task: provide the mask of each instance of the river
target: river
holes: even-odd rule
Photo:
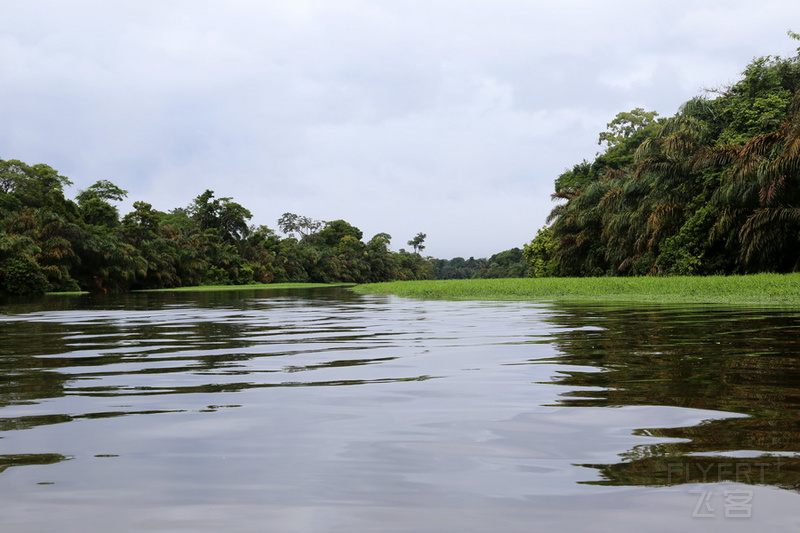
[[[0,303],[0,532],[159,532],[529,532],[557,528],[563,531],[799,531],[800,519],[800,310],[773,308],[525,302],[424,301],[385,296],[361,296],[341,289],[141,293],[116,296],[67,295]]]

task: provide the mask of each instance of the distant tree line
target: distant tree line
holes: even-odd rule
[[[459,257],[447,260],[443,259],[430,259],[433,266],[433,272],[436,279],[469,279],[492,278],[516,278],[528,276],[530,264],[523,254],[523,250],[519,248],[513,248],[493,255],[489,259],[484,258],[476,259],[472,257],[466,259]]]
[[[599,137],[604,149],[595,159],[577,164],[556,178],[553,199],[559,202],[549,215],[549,223],[523,249],[533,276],[680,275],[734,274],[770,271],[785,272],[800,271],[800,48],[796,57],[787,58],[769,56],[752,60],[739,81],[727,87],[712,90],[685,103],[674,117],[663,118],[640,108],[618,115]]]
[[[361,230],[343,220],[324,222],[286,212],[277,223],[285,238],[266,226],[248,225],[252,212],[228,197],[218,198],[208,189],[186,206],[162,213],[143,201],[134,202],[132,211],[121,217],[115,203],[125,198],[128,192],[104,179],[79,192],[73,201],[65,197],[63,188],[72,182],[45,164],[29,165],[17,160],[0,161],[0,293],[21,295],[84,290],[99,292],[178,287],[206,284],[238,284],[284,282],[370,282],[411,279],[428,279],[434,276],[432,262],[416,253],[389,251],[391,236],[381,232],[364,243]],[[423,249],[424,233],[414,237],[415,250]]]

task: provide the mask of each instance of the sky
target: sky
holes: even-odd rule
[[[145,201],[162,211],[187,206],[206,189],[240,203],[254,214],[251,223],[277,229],[277,220],[286,211],[324,221],[343,219],[364,231],[364,241],[383,231],[393,236],[391,249],[399,250],[420,231],[427,235],[424,254],[440,258],[483,257],[530,242],[550,212],[554,180],[565,170],[598,154],[598,136],[617,113],[640,107],[672,117],[686,101],[708,89],[731,85],[753,58],[767,55],[794,56],[798,43],[787,36],[787,30],[800,31],[800,10],[796,0],[607,0],[125,0],[30,0],[5,3],[0,31],[0,159],[48,164],[73,181],[68,198],[103,178],[130,192],[119,210],[127,214],[134,201]]]

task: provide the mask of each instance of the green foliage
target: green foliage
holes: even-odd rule
[[[343,238],[348,237],[360,241],[363,235],[362,231],[341,219],[325,223],[324,227],[317,233],[317,237],[320,243],[326,246],[334,247],[339,245]]]
[[[79,282],[82,288],[95,292],[117,292],[127,290],[136,281],[137,277],[143,277],[147,272],[147,262],[135,248],[118,237],[111,229],[99,227],[85,233],[76,244],[77,252],[81,259],[80,263],[74,269],[75,277]]]
[[[213,191],[206,190],[184,208],[176,208],[167,213],[155,210],[148,202],[135,201],[131,212],[121,218],[113,203],[124,198],[128,193],[107,180],[99,181],[77,194],[75,203],[63,197],[62,188],[70,181],[45,165],[30,166],[18,161],[0,161],[0,293],[31,294],[51,290],[86,290],[98,292],[180,287],[202,284],[235,285],[271,282],[372,282],[393,279],[430,279],[433,275],[432,263],[416,254],[390,252],[391,236],[382,232],[364,244],[361,230],[341,219],[326,223],[286,212],[278,222],[282,230],[300,237],[281,239],[267,226],[249,227],[250,211],[230,198],[215,198]]]
[[[743,144],[755,136],[773,131],[784,120],[793,97],[800,86],[800,63],[796,59],[788,60],[770,56],[755,59],[745,70],[741,80],[722,92],[722,96],[713,101],[718,120],[719,132],[717,136],[717,143]]]
[[[14,257],[4,260],[0,265],[0,291],[15,295],[35,295],[45,293],[48,288],[48,284],[46,279],[38,265],[32,259],[21,257]]]
[[[252,216],[251,212],[228,197],[215,199],[213,191],[207,190],[196,198],[186,211],[199,226],[202,231],[215,230],[222,240],[229,242],[237,242],[247,235],[248,227],[247,222]]]
[[[528,263],[524,256],[522,248],[513,248],[495,254],[485,261],[482,261],[471,277],[478,279],[485,278],[489,279],[525,277],[528,270]]]
[[[730,271],[730,266],[726,264],[723,250],[708,237],[719,216],[719,211],[714,205],[707,203],[695,211],[677,233],[665,239],[655,265],[659,273],[669,275],[706,275]]]
[[[119,213],[117,208],[109,203],[109,201],[120,201],[127,196],[127,191],[123,190],[107,180],[100,180],[86,189],[79,192],[76,198],[81,215],[85,223],[95,225],[112,227],[117,225],[119,221]]]
[[[98,198],[90,198],[79,203],[79,206],[83,220],[88,224],[102,226],[113,227],[119,224],[119,213],[116,207]]]
[[[434,279],[435,277],[433,265],[430,260],[424,259],[417,253],[410,253],[402,250],[396,255],[397,269],[396,279],[403,280],[419,280]]]
[[[300,240],[304,240],[315,234],[324,226],[325,222],[312,219],[306,216],[302,216],[287,212],[282,215],[278,222],[279,229],[285,234]]]
[[[658,113],[640,108],[636,108],[631,111],[620,113],[606,126],[610,129],[600,134],[598,144],[606,143],[606,150],[598,156],[591,164],[585,161],[579,166],[586,175],[581,181],[585,186],[592,181],[606,177],[612,172],[625,169],[632,165],[636,152],[643,142],[659,133],[664,124],[664,120],[657,120]],[[556,192],[560,191],[559,184],[560,177],[556,184]]]
[[[554,260],[554,275],[569,276],[737,273],[770,271],[787,272],[800,269],[800,56],[791,58],[764,57],[753,60],[735,85],[715,91],[716,98],[698,97],[687,102],[674,117],[662,119],[639,108],[618,115],[599,139],[608,148],[593,161],[584,161],[556,178],[553,198],[560,201],[549,216],[554,247],[546,252],[543,240],[535,251],[536,238],[526,249],[529,257]]]
[[[427,236],[425,233],[421,233],[421,232],[416,234],[414,238],[408,241],[407,244],[413,247],[414,253],[418,254],[425,249],[424,242]]]
[[[466,260],[461,257],[456,257],[449,260],[439,259],[432,260],[434,271],[435,279],[468,279],[473,278],[478,270],[484,268],[488,260],[484,258],[476,259],[473,256]]]
[[[128,191],[124,190],[107,180],[99,180],[85,190],[80,191],[76,197],[78,202],[92,198],[96,198],[107,201],[120,201],[127,197]]]
[[[47,208],[72,221],[78,218],[77,208],[74,203],[65,199],[63,192],[63,187],[73,184],[70,180],[45,164],[29,165],[17,160],[0,161],[0,192],[12,196],[14,200],[6,199],[3,203],[15,204],[19,209],[27,209]]]
[[[618,303],[645,302],[657,304],[678,304],[682,303],[784,305],[797,306],[800,302],[800,273],[788,274],[762,274],[743,276],[715,276],[625,277],[531,278],[470,280],[436,280],[409,282],[390,282],[360,285],[353,288],[355,292],[363,294],[395,294],[403,297],[448,299],[538,301],[549,300]]]
[[[160,225],[164,215],[157,211],[153,210],[151,204],[144,202],[138,201],[133,204],[134,210],[123,217],[122,224],[122,232],[127,242],[133,244],[136,248],[140,248],[145,241],[155,239],[158,235]]]
[[[6,216],[11,213],[16,212],[22,209],[23,205],[19,198],[18,199],[15,195],[0,191],[0,216]]]
[[[557,263],[554,257],[556,242],[551,228],[546,226],[539,229],[535,238],[529,243],[524,245],[523,254],[528,264],[531,277],[551,277],[557,275]]]
[[[558,177],[555,182],[555,193],[552,198],[556,199],[561,198],[568,199],[581,191],[592,182],[598,180],[601,175],[600,167],[585,160],[573,166],[572,170],[567,170]]]
[[[658,113],[653,111],[646,111],[642,108],[636,108],[631,111],[618,113],[614,119],[607,126],[608,130],[599,134],[598,144],[606,143],[608,148],[612,148],[621,144],[629,139],[639,132],[654,124]]]

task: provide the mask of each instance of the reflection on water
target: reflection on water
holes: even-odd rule
[[[30,465],[43,465],[52,464],[69,459],[69,458],[59,454],[19,454],[15,455],[4,455],[0,456],[0,474],[6,469],[13,466]]]
[[[530,531],[531,521],[556,527],[586,528],[605,518],[618,531],[650,521],[649,530],[798,526],[785,505],[797,506],[800,487],[800,311],[733,307],[623,307],[544,303],[429,302],[356,295],[344,289],[138,294],[104,298],[73,295],[0,305],[0,525],[4,531],[168,531],[263,531],[264,519],[274,524],[268,531]],[[697,487],[708,493],[730,487],[751,492],[753,514],[747,520],[729,521],[719,505],[719,520],[693,520]],[[80,517],[98,505],[106,510],[86,524]]]
[[[559,325],[568,327],[554,340],[559,349],[559,362],[576,368],[558,371],[551,381],[571,388],[554,403],[571,406],[605,406],[658,405],[742,413],[749,417],[716,419],[687,427],[638,429],[636,434],[677,439],[673,442],[639,445],[621,455],[625,462],[593,466],[601,470],[604,479],[595,483],[622,485],[658,485],[719,480],[730,480],[798,489],[800,480],[800,457],[796,456],[800,442],[800,323],[797,312],[744,309],[663,308],[658,310],[634,309],[588,309],[584,307],[559,317]],[[590,322],[597,328],[589,331],[578,329]]]

